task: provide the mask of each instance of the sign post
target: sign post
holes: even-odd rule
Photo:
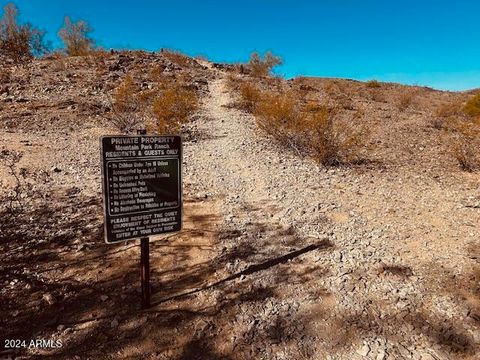
[[[141,277],[142,299],[142,309],[150,308],[150,273],[149,250],[149,237],[141,237]]]
[[[102,176],[105,224],[105,239],[107,243],[112,244],[127,240],[141,238],[141,260],[142,308],[148,308],[150,304],[150,289],[149,236],[180,231],[182,224],[182,179],[181,175],[182,157],[182,146],[180,136],[155,136],[139,135],[137,136],[105,136],[101,138],[102,166]]]

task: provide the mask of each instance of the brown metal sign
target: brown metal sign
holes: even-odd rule
[[[182,145],[180,136],[105,136],[101,138],[102,172],[105,224],[105,239],[107,243],[115,243],[136,238],[149,237],[154,235],[179,231],[182,225]]]

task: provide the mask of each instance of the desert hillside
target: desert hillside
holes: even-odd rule
[[[60,339],[63,347],[0,352],[19,359],[50,357],[61,359],[477,359],[480,349],[480,173],[475,164],[478,148],[452,118],[464,120],[459,111],[477,92],[445,92],[396,84],[335,79],[306,78],[286,79],[255,74],[248,66],[219,64],[173,52],[98,51],[88,56],[68,57],[54,54],[19,66],[5,61],[0,69],[0,253],[1,338],[18,339]],[[139,310],[139,245],[134,241],[112,246],[104,243],[99,136],[135,132],[144,128],[149,133],[181,132],[184,143],[184,229],[180,233],[151,239],[151,273],[154,305],[148,310]],[[174,126],[164,121],[171,106],[184,117]]]

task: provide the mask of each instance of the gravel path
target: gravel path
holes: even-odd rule
[[[231,292],[247,288],[252,300],[235,302],[222,319],[211,319],[222,328],[215,333],[216,348],[234,351],[241,358],[297,359],[304,358],[441,359],[474,358],[480,342],[478,296],[478,258],[474,253],[478,244],[480,213],[474,204],[480,197],[477,177],[459,179],[443,174],[432,176],[403,169],[401,174],[380,169],[352,168],[325,169],[306,159],[301,159],[259,135],[252,116],[227,106],[234,100],[221,76],[210,83],[210,95],[204,99],[203,110],[193,129],[199,139],[185,145],[185,166],[187,194],[220,200],[220,213],[223,217],[222,232],[217,247],[222,250],[212,262],[225,264],[218,278],[225,272],[235,278],[234,284],[216,287],[216,298],[228,297]]]

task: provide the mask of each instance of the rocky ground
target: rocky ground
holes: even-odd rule
[[[128,66],[151,66],[151,61],[163,64],[169,73],[188,73],[202,95],[202,105],[185,130],[184,165],[185,231],[151,242],[153,303],[151,310],[139,311],[139,247],[135,242],[115,246],[103,244],[102,214],[98,136],[116,132],[105,117],[101,90],[81,98],[73,84],[60,91],[55,80],[40,76],[41,61],[28,71],[37,87],[12,81],[2,98],[0,145],[25,152],[19,164],[36,176],[28,179],[28,210],[20,217],[3,216],[0,237],[2,255],[0,296],[3,316],[0,322],[1,338],[61,340],[63,347],[9,351],[0,354],[17,358],[103,359],[477,359],[480,345],[480,199],[479,174],[461,172],[446,151],[441,151],[440,133],[429,125],[434,112],[424,104],[465,95],[420,89],[416,105],[400,112],[393,100],[401,88],[393,85],[381,97],[357,83],[343,88],[352,107],[361,109],[376,126],[378,145],[372,152],[372,162],[357,166],[326,168],[283,147],[259,133],[252,116],[230,106],[237,98],[227,85],[227,69],[202,61],[181,67],[155,55],[133,56],[126,66],[118,53],[106,59],[100,81],[95,79],[98,70],[68,63],[65,72],[108,85],[111,72],[125,73]],[[323,91],[321,86],[313,91],[318,97],[341,98],[342,89]],[[60,115],[56,105],[71,97],[75,100]],[[13,181],[3,167],[2,180]],[[51,96],[38,90],[51,85]],[[83,108],[92,103],[92,113]]]

